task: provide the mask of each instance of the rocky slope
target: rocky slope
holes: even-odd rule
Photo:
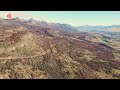
[[[25,21],[18,18],[14,18],[16,19],[8,20],[0,20],[0,78],[3,79],[98,79],[103,78],[101,79],[112,78],[120,78],[120,57],[113,53],[115,49],[103,43],[102,44],[98,42],[94,42],[90,40],[91,34],[84,32],[79,32],[74,28],[68,25],[54,24],[43,23],[32,20]],[[120,51],[116,53],[120,54]]]

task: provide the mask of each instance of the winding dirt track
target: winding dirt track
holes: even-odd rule
[[[41,56],[45,54],[50,52],[50,49],[46,50],[46,52],[42,53],[37,52],[39,53],[39,54],[31,56],[23,57],[13,57],[11,56],[3,58],[0,57],[0,59],[3,59],[1,60],[6,59],[4,60],[9,59],[22,59],[33,58],[39,56]]]
[[[22,59],[33,58],[39,56],[45,55],[45,54],[50,52],[50,49],[47,50],[46,51],[42,53],[38,52],[36,52],[37,54],[32,56],[22,57],[13,57],[11,56],[3,58],[1,56],[0,59],[4,60],[5,58],[5,60],[10,59]],[[80,40],[75,38],[69,37],[70,39],[77,40],[82,41]],[[50,48],[54,47],[56,45],[51,45],[51,47]]]
[[[46,51],[42,53],[40,52],[36,52],[37,54],[32,56],[22,57],[11,57],[13,56],[6,57],[4,58],[0,57],[0,61],[2,58],[2,60],[6,59],[4,60],[11,59],[21,59],[34,58],[35,57],[44,55],[50,52],[50,49],[48,49]],[[51,45],[51,47],[50,48],[54,47],[56,45]]]

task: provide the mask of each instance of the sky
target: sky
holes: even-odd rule
[[[101,25],[105,26],[112,25],[120,25],[120,11],[0,11],[0,17],[2,18],[6,18],[6,15],[9,13],[11,13],[13,17],[18,17],[22,19],[27,19],[32,18],[38,20],[43,20],[48,22],[61,23],[69,24],[73,26],[89,25],[94,25],[92,26]]]

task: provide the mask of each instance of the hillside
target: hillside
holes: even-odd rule
[[[95,36],[95,34],[93,34],[85,32],[80,32],[72,26],[64,24],[53,24],[45,22],[33,20],[34,19],[26,20],[22,20],[18,18],[15,18],[10,20],[6,20],[4,19],[0,20],[0,78],[3,79],[116,79],[120,79],[120,51],[117,49],[115,49],[114,44],[112,48],[112,41],[110,45],[103,42],[99,40],[103,38],[107,41],[107,38],[100,35]],[[114,39],[109,38],[109,41]]]

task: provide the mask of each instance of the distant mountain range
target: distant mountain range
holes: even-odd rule
[[[91,26],[88,25],[84,26],[79,26],[75,27],[80,31],[91,32],[101,31],[114,32],[120,32],[120,25],[116,25],[106,26]]]
[[[4,24],[9,26],[14,25],[18,26],[22,24],[29,25],[34,25],[39,26],[45,28],[43,27],[47,28],[51,28],[65,31],[74,32],[74,31],[77,32],[79,31],[84,32],[102,32],[100,31],[105,32],[120,32],[120,25],[116,25],[106,26],[93,26],[89,25],[81,26],[72,26],[68,24],[54,23],[49,23],[45,21],[39,21],[35,20],[32,18],[31,18],[27,20],[21,19],[18,17],[11,19],[6,19],[0,18],[0,24],[3,25],[4,25]]]
[[[32,18],[31,18],[27,20],[21,19],[18,17],[11,19],[6,19],[0,18],[0,25],[14,26],[24,25],[28,25],[37,26],[44,28],[50,28],[64,31],[74,32],[75,30],[75,32],[78,31],[76,27],[72,27],[72,26],[68,24],[54,23],[49,23],[45,21],[39,21],[35,20]]]

